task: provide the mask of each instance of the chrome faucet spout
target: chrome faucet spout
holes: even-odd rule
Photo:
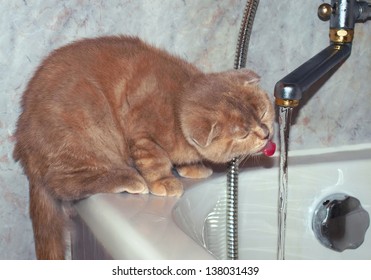
[[[354,26],[356,22],[364,22],[371,19],[371,4],[365,1],[347,0],[331,0],[331,4],[321,4],[318,10],[318,15],[321,20],[330,20],[330,30],[329,34],[330,40],[330,45],[326,48],[276,83],[274,93],[277,105],[283,107],[294,107],[298,106],[300,101],[307,90],[319,80],[325,81],[331,76],[327,73],[330,73],[340,65],[350,56],[354,32]]]
[[[277,105],[285,107],[293,107],[297,106],[304,93],[315,83],[322,78],[328,73],[346,60],[351,55],[351,44],[337,45],[334,44],[329,46],[313,57],[276,83],[274,93]]]

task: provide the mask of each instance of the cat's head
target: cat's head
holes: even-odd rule
[[[235,157],[251,155],[261,152],[273,136],[274,109],[272,103],[266,93],[258,87],[259,77],[252,71],[244,69],[203,75],[194,79],[187,88],[185,94],[185,99],[182,104],[180,117],[183,133],[187,140],[205,159],[219,163],[226,162]]]

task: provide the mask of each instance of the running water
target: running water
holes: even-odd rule
[[[277,260],[285,260],[285,246],[286,224],[287,207],[288,187],[288,168],[287,159],[289,136],[289,132],[291,120],[292,107],[279,107],[279,125],[280,147],[280,163],[279,186],[278,209],[278,232],[277,255]]]

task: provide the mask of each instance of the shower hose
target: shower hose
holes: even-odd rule
[[[238,260],[238,187],[239,159],[234,157],[229,163],[227,177],[227,199],[226,204],[227,218],[226,223],[227,235],[227,259],[234,260]],[[238,69],[246,67],[246,60],[250,37],[256,12],[259,4],[259,0],[248,0],[246,4],[241,24],[236,51],[234,64],[234,68]]]

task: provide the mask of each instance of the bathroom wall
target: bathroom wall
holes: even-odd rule
[[[44,56],[53,49],[79,38],[111,34],[126,34],[137,35],[154,44],[162,47],[194,63],[205,71],[219,71],[233,67],[235,47],[245,0],[140,0],[136,1],[120,0],[0,0],[0,133],[0,259],[34,259],[32,232],[28,212],[28,190],[27,181],[20,168],[12,159],[15,123],[20,112],[19,101],[27,83],[36,67]],[[301,108],[291,132],[290,149],[300,149],[371,142],[371,89],[369,82],[371,75],[371,23],[357,25],[352,56],[314,96]],[[289,0],[285,1],[264,0],[260,2],[252,36],[247,65],[262,76],[262,85],[271,95],[276,81],[328,45],[328,23],[321,22],[316,15],[317,7],[324,1]]]

